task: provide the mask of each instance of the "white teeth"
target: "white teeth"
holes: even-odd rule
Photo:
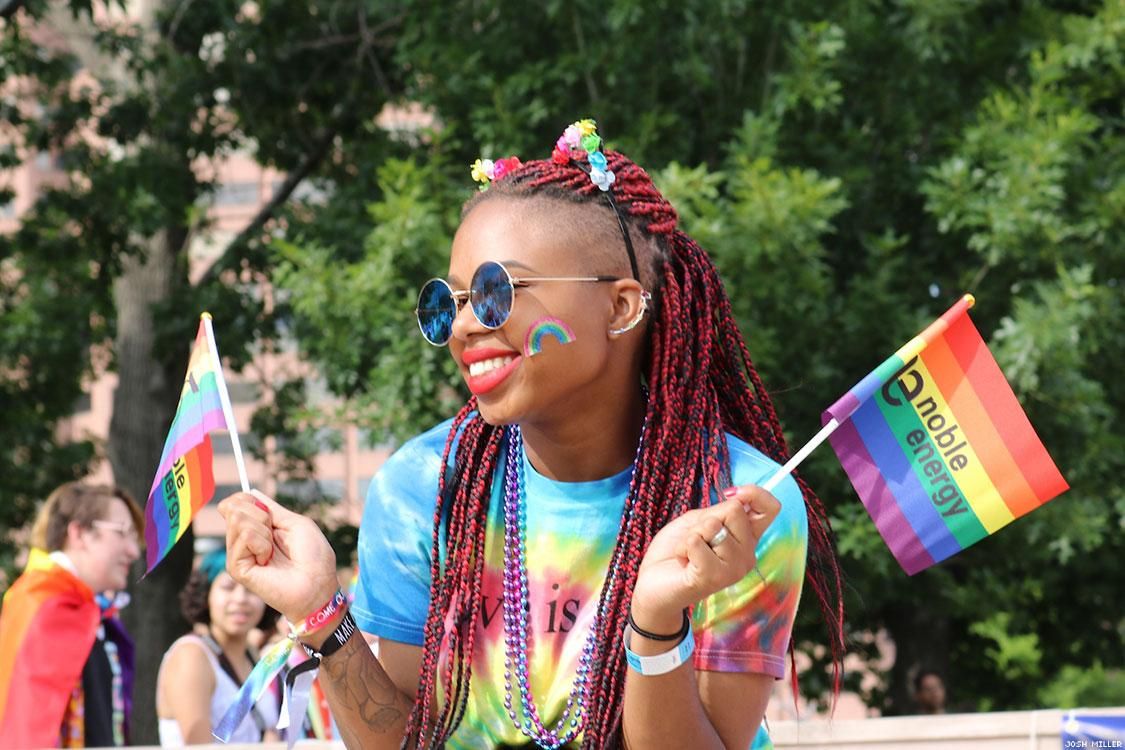
[[[471,377],[478,377],[498,368],[503,367],[515,359],[514,354],[473,363],[469,365],[469,373]]]

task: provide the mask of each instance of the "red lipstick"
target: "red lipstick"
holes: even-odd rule
[[[463,370],[465,379],[470,390],[475,396],[481,396],[493,390],[506,380],[510,374],[516,370],[522,361],[522,356],[510,350],[481,348],[464,351],[462,355]],[[469,372],[470,365],[492,359],[509,357],[513,359],[504,365],[477,376],[472,376]]]

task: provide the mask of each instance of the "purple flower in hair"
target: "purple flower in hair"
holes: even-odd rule
[[[574,123],[566,128],[560,140],[563,140],[570,148],[575,149],[580,147],[583,135],[580,129]]]

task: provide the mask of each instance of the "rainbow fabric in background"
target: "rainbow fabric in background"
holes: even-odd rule
[[[220,383],[217,372],[220,365],[213,356],[204,325],[201,321],[192,351],[178,406],[164,446],[159,466],[147,501],[145,513],[146,576],[163,559],[189,526],[195,513],[212,499],[215,489],[212,465],[211,431],[227,429],[220,394]]]
[[[1059,495],[1069,487],[1038,437],[1000,369],[967,313],[975,299],[967,294],[946,313],[879,366],[823,413],[824,424],[835,418],[840,425],[829,439],[862,501],[899,564],[910,576],[951,556]]]
[[[0,641],[6,646],[0,653],[0,748],[57,747],[62,723],[76,686],[81,686],[82,671],[94,643],[101,616],[92,591],[73,574],[44,555],[38,558],[35,565],[16,580],[3,597],[3,616],[0,620]]]

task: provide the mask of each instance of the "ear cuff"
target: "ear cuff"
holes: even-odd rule
[[[651,294],[647,291],[642,291],[640,309],[632,320],[623,327],[609,330],[610,335],[621,335],[635,328],[643,319],[648,309],[652,299]]]

